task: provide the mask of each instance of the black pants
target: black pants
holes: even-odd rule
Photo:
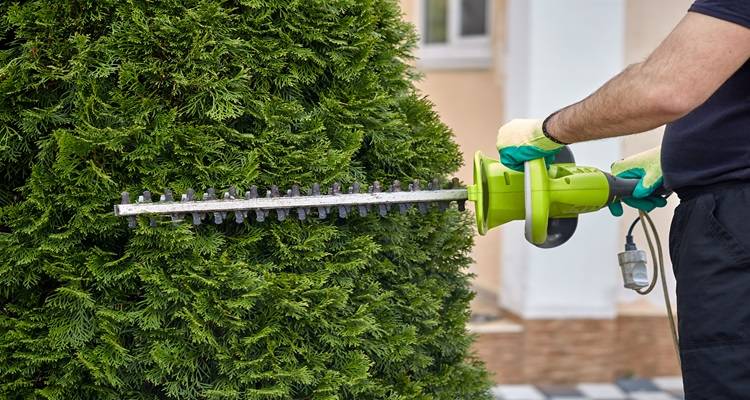
[[[679,191],[681,203],[675,212],[669,242],[672,261],[677,283],[677,303],[683,378],[685,386],[686,400],[750,399],[750,182],[731,182],[698,189]]]

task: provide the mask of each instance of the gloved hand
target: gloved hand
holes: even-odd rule
[[[517,171],[523,171],[525,161],[541,158],[544,158],[548,165],[552,162],[555,156],[562,148],[563,144],[557,143],[543,134],[542,120],[526,119],[515,119],[506,124],[499,129],[497,140],[497,147],[500,154],[500,162],[507,167]]]
[[[612,174],[621,178],[634,179],[640,179],[633,192],[633,197],[621,200],[631,207],[648,212],[658,207],[662,207],[666,205],[668,201],[663,197],[653,193],[663,186],[663,178],[660,160],[661,145],[652,149],[645,151],[615,162],[612,164],[611,169]],[[622,205],[618,200],[609,205],[610,212],[615,216],[620,216],[624,213]]]

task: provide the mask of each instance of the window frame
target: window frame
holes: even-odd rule
[[[420,36],[417,65],[421,68],[428,69],[484,69],[492,67],[492,47],[494,4],[494,0],[487,0],[486,25],[486,31],[485,35],[461,36],[461,0],[448,0],[448,38],[446,43],[425,43],[424,38],[426,30],[425,23],[427,0],[418,0],[417,26]]]

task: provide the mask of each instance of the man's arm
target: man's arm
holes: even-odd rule
[[[703,103],[750,58],[750,29],[736,24],[701,14],[690,12],[656,50],[642,63],[632,65],[584,100],[563,109],[550,118],[546,127],[551,136],[564,143],[571,143],[643,132],[653,129],[682,117]]]

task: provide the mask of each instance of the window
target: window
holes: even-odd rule
[[[490,66],[491,62],[490,18],[492,0],[420,0],[421,5],[418,25],[421,31],[420,66],[428,68],[485,68]]]

